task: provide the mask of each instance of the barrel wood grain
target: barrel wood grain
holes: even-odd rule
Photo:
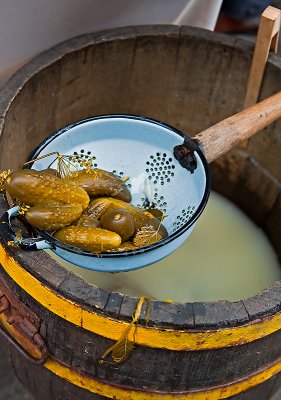
[[[196,367],[199,361],[202,369],[208,368],[208,380],[205,376],[204,385],[212,386],[223,383],[225,379],[218,371],[218,365],[222,366],[229,381],[238,377],[242,378],[246,371],[254,371],[277,360],[279,356],[280,331],[257,341],[241,346],[235,346],[227,351],[223,349],[217,350],[215,355],[207,351],[191,352],[181,352],[180,357],[178,353],[161,350],[153,351],[149,348],[137,347],[130,359],[116,370],[114,366],[106,365],[100,366],[98,361],[102,353],[111,345],[111,341],[77,327],[49,312],[24,291],[19,288],[14,282],[10,280],[14,290],[25,303],[43,318],[42,333],[48,340],[49,351],[58,359],[73,367],[100,378],[111,377],[112,381],[124,385],[124,380],[133,379],[135,387],[141,387],[143,379],[147,379],[147,374],[153,375],[153,387],[161,388],[164,382],[168,385],[170,390],[188,390],[190,385],[194,388],[200,388],[200,376]],[[237,312],[242,314],[243,319],[239,323],[245,322],[246,309],[240,301],[238,304],[227,302],[220,303],[197,303],[184,305],[178,304],[172,304],[162,303],[162,310],[167,312],[162,314],[154,313],[157,319],[154,324],[175,328],[175,323],[172,319],[174,314],[179,315],[183,312],[188,315],[193,308],[197,328],[216,328],[225,326],[224,318],[228,318],[227,325],[237,323]],[[88,293],[81,301],[89,307],[93,298],[90,293],[94,293],[95,289],[72,274],[67,274],[77,279],[77,286],[85,284],[85,289],[76,289],[81,293]],[[260,298],[256,295],[253,301],[255,307],[252,313],[250,306],[248,313],[254,321],[260,315],[269,315],[275,313],[277,309],[263,308],[258,314],[259,302],[254,300]],[[135,308],[137,301],[126,296],[123,304],[123,312],[127,311],[127,318],[129,321]],[[134,372],[145,358],[151,371],[144,369],[138,373],[138,378],[134,377]],[[162,375],[158,373],[159,364],[163,359],[167,360],[161,369]],[[65,353],[65,344],[66,336],[68,342],[72,344]],[[162,302],[151,302],[158,309]],[[274,292],[281,290],[278,285],[274,285]],[[166,321],[160,318],[166,317],[168,313],[171,319]],[[259,357],[252,358],[253,353],[259,352]],[[178,328],[182,329],[182,320],[179,320]],[[72,295],[72,300],[77,302],[77,298]],[[60,290],[60,280],[56,289]],[[274,298],[272,292],[267,295]],[[236,306],[238,311],[233,315]],[[239,365],[242,361],[243,368]],[[173,373],[170,372],[173,365]],[[166,382],[169,376],[169,384]],[[9,280],[8,274],[5,279]],[[118,293],[116,298],[121,297]],[[96,303],[96,298],[92,306]]]
[[[24,382],[28,380],[30,383],[31,392],[36,393],[41,400],[49,400],[50,393],[54,393],[59,398],[82,398],[86,400],[117,399],[123,398],[118,396],[116,397],[103,397],[96,393],[94,393],[95,389],[93,386],[93,392],[89,392],[78,386],[70,383],[51,373],[45,367],[39,367],[39,370],[32,366],[30,367],[22,357],[17,353],[12,352],[12,355],[14,367],[19,371],[19,379]],[[235,395],[221,398],[227,398],[230,400],[237,400],[266,399],[270,400],[271,396],[275,393],[280,385],[281,377],[280,373],[257,386],[241,392]],[[132,400],[134,399],[133,395],[128,392],[125,400]],[[192,400],[192,393],[187,393],[186,400]],[[39,390],[36,377],[40,379],[41,383]],[[146,391],[144,391],[141,398],[145,399]],[[198,396],[196,400],[202,400],[208,397],[203,397],[200,399]],[[155,398],[158,398],[157,393]],[[217,397],[212,397],[213,400]]]
[[[247,150],[259,163],[265,170],[280,181],[281,161],[279,154],[281,142],[280,133],[280,129],[281,125],[279,120],[271,125],[271,127],[264,129],[263,133],[257,135],[249,140]],[[281,90],[280,74],[281,60],[277,55],[270,55],[265,71],[259,99],[264,99]]]
[[[269,214],[267,219],[264,223],[263,226],[269,237],[273,246],[274,246],[279,257],[280,260],[281,258],[281,251],[279,245],[280,245],[281,229],[281,224],[275,222],[281,220],[281,193],[279,193],[279,195],[272,209]]]

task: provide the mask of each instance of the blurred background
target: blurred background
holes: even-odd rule
[[[141,24],[184,24],[202,27],[213,30],[221,6],[222,0],[167,0],[51,0],[0,0],[0,86],[24,63],[37,54],[55,45],[72,37],[86,33],[109,28]]]

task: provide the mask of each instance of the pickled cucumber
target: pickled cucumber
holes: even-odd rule
[[[122,241],[126,241],[133,235],[135,230],[133,217],[130,212],[124,209],[110,209],[110,206],[103,214],[100,219],[101,224],[102,228],[104,228],[117,233],[122,237]]]
[[[9,174],[5,181],[4,186],[9,195],[23,204],[22,209],[28,222],[38,229],[48,231],[57,239],[65,243],[91,252],[98,253],[105,251],[128,251],[157,242],[168,235],[167,231],[162,224],[163,214],[158,210],[145,211],[131,204],[131,195],[125,183],[113,174],[100,169],[88,169],[72,173],[69,179],[60,178],[55,170],[49,169],[38,171],[30,169],[19,170]],[[90,200],[89,195],[97,198]]]
[[[149,226],[153,227],[163,239],[164,238],[168,236],[168,233],[166,229],[159,219],[155,218],[150,218],[147,224]]]
[[[44,173],[53,175],[59,177],[59,172],[55,169],[51,168],[49,168],[39,171]]]
[[[101,169],[96,168],[94,169],[82,170],[77,172],[73,174],[72,181],[78,186],[82,188],[91,196],[108,196],[128,202],[132,201],[131,200],[131,194],[124,182],[112,173],[105,171]]]
[[[65,243],[91,252],[98,253],[107,250],[113,249],[118,247],[121,243],[121,237],[116,233],[100,228],[94,228],[82,226],[73,226],[73,225],[57,231],[54,235],[55,238]]]
[[[84,210],[89,204],[89,197],[85,190],[77,186],[68,180],[65,180],[48,173],[34,170],[25,169],[12,172],[5,181],[5,188],[11,197],[15,198],[24,203],[31,206],[47,201],[54,202],[58,202],[70,204],[80,204]]]
[[[91,200],[89,206],[85,211],[88,215],[92,215],[100,219],[102,215],[110,210],[114,210],[123,209],[129,212],[133,218],[134,228],[135,233],[144,226],[152,226],[154,229],[159,230],[159,234],[163,237],[169,236],[165,228],[160,221],[156,218],[150,213],[143,210],[129,203],[124,202],[120,200],[108,197],[108,198],[104,197],[100,198]]]
[[[99,219],[102,215],[109,207],[112,204],[111,199],[112,198],[107,198],[104,197],[100,198],[94,199],[90,201],[89,205],[84,212],[87,215],[89,215],[95,218]]]
[[[108,250],[109,253],[111,251],[118,252],[130,251],[135,250],[139,248],[133,244],[135,243],[128,241],[127,242],[121,243],[121,245],[116,248]]]
[[[148,222],[149,218],[148,216],[144,214],[143,210],[136,207],[129,203],[124,202],[124,201],[109,197],[103,197],[101,198],[95,199],[90,202],[89,206],[86,211],[90,215],[94,215],[99,218],[108,209],[124,209],[128,211],[131,215],[133,219],[135,232],[143,226]]]
[[[69,225],[81,215],[82,211],[82,206],[79,204],[56,204],[58,203],[48,204],[42,203],[34,206],[28,209],[25,215],[26,220],[33,226],[39,229],[49,231],[53,231],[65,227]]]
[[[86,215],[82,214],[73,224],[73,225],[82,226],[87,226],[93,228],[97,228],[101,226],[101,225],[98,219],[93,217],[89,215]]]

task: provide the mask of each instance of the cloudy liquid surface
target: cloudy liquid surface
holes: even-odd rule
[[[145,295],[158,300],[170,300],[182,302],[229,300],[233,301],[243,299],[256,294],[277,280],[281,279],[281,269],[272,247],[264,233],[243,213],[232,202],[213,192],[204,211],[198,220],[192,233],[185,243],[172,254],[159,262],[139,270],[114,274],[87,270],[76,266],[65,261],[50,251],[48,253],[67,269],[83,277],[87,282],[108,290],[138,297]]]

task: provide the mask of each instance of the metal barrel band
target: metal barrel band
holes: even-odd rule
[[[206,388],[202,391],[197,389],[177,392],[163,392],[158,390],[140,389],[126,385],[126,384],[118,386],[111,383],[77,370],[71,366],[64,363],[52,356],[50,356],[44,367],[60,378],[65,380],[76,386],[87,390],[93,393],[98,394],[110,399],[127,400],[216,400],[227,399],[263,383],[274,376],[281,372],[281,358],[277,359],[274,363],[269,365],[253,374],[241,379],[217,386]]]
[[[249,343],[267,336],[280,330],[281,322],[281,312],[274,315],[269,315],[263,319],[256,320],[236,327],[230,327],[204,331],[179,330],[167,329],[158,329],[139,325],[135,344],[153,348],[161,348],[178,351],[185,350],[194,351],[199,350],[214,349],[233,346],[239,346],[245,343]],[[0,261],[2,267],[15,283],[44,307],[56,315],[76,326],[82,327],[86,330],[115,341],[119,340],[122,333],[129,324],[127,321],[111,319],[95,310],[87,309],[53,290],[49,286],[44,285],[21,266],[18,261],[11,256],[10,249],[4,247],[0,243]]]

